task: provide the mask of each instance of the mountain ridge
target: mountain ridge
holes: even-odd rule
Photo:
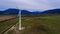
[[[19,13],[19,9],[15,9],[11,8],[12,9],[3,10],[5,11],[0,11],[0,15],[17,15]]]
[[[60,14],[60,9],[56,9],[48,10],[41,12],[43,11],[39,12],[40,11],[31,12],[27,10],[22,10],[17,9],[13,8],[9,8],[9,9],[2,11],[0,11],[0,15],[8,15],[6,14],[11,15],[18,15],[21,10],[21,14],[22,15],[26,16],[29,15],[42,15],[49,14],[47,15],[52,14]]]

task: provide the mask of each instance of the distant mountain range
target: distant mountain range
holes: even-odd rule
[[[42,14],[60,14],[60,9],[54,9],[50,10],[47,10],[41,13]]]
[[[17,15],[19,13],[19,9],[6,9],[8,10],[0,11],[0,15]]]
[[[21,10],[22,14],[23,16],[23,14],[26,15],[53,15],[60,14],[60,9],[54,9],[50,10],[43,11],[39,12],[41,11],[37,12],[39,11],[32,12],[25,10]]]
[[[60,14],[60,9],[56,9],[48,10],[41,12],[43,11],[39,12],[41,11],[37,11],[31,12],[27,10],[22,10],[10,8],[11,9],[3,10],[5,11],[0,11],[0,15],[18,15],[19,11],[21,11],[21,15],[25,16],[32,15],[42,15],[49,14],[47,15],[52,14]]]
[[[36,12],[38,11],[32,12],[31,12],[27,10],[21,10],[21,15],[23,16],[27,16],[36,15],[40,15],[41,12]]]

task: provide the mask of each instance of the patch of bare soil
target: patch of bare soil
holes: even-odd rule
[[[0,17],[0,21],[4,21],[7,20],[18,17],[16,16],[10,15],[8,16],[4,16]]]

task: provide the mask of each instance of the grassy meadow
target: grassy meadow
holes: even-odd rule
[[[22,27],[25,27],[25,31],[24,29],[22,34],[60,34],[60,15],[55,15],[57,16],[45,16],[33,17],[22,17],[22,21],[21,19],[22,23]]]

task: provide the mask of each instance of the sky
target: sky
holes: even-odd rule
[[[0,10],[4,10],[10,8],[16,8],[28,10],[33,11],[34,10],[38,10],[42,11],[51,9],[60,8],[60,0],[0,0]]]

